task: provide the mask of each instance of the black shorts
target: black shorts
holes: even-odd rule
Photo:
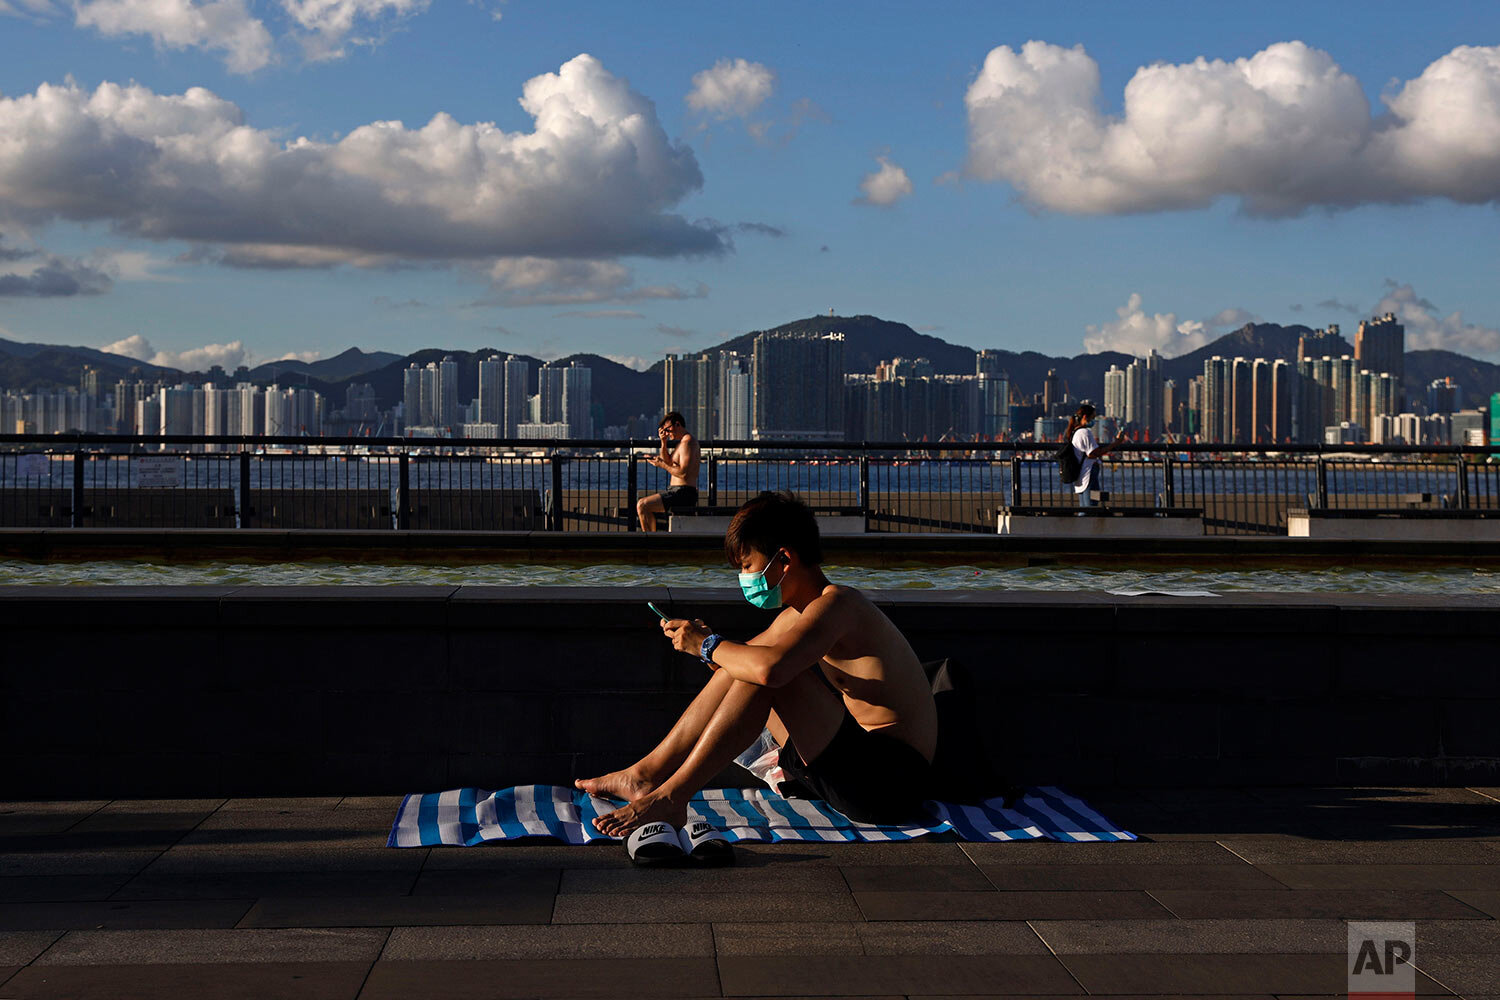
[[[659,495],[666,510],[692,508],[697,505],[698,497],[697,487],[682,485],[671,487]]]
[[[898,824],[922,817],[921,803],[932,796],[932,765],[917,751],[899,738],[865,730],[846,710],[839,729],[827,747],[810,763],[804,763],[790,736],[780,752],[778,761],[788,780],[781,788],[789,796],[821,799],[856,822]]]

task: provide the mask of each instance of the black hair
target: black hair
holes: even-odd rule
[[[1070,420],[1064,436],[1065,440],[1071,440],[1074,433],[1080,427],[1082,418],[1093,419],[1096,415],[1096,409],[1092,404],[1085,402],[1079,405],[1076,412]]]
[[[740,568],[745,556],[752,550],[771,557],[783,547],[796,552],[804,564],[819,566],[823,559],[819,531],[813,511],[791,491],[764,491],[740,507],[732,519],[725,536],[725,556],[731,566]]]
[[[677,411],[670,411],[665,414],[658,425],[659,428],[664,427],[670,424],[679,424],[685,426],[685,421],[682,414]]]

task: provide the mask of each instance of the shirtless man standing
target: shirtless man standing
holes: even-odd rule
[[[652,532],[656,530],[656,513],[676,509],[691,508],[697,505],[698,493],[696,485],[700,464],[700,448],[696,438],[686,431],[684,418],[678,411],[671,411],[664,416],[658,428],[658,435],[661,442],[660,453],[646,456],[647,463],[670,473],[670,487],[662,493],[649,495],[639,500],[636,506],[640,526],[643,531]]]
[[[937,715],[929,683],[912,648],[891,621],[857,589],[830,583],[820,568],[821,547],[814,513],[791,494],[764,492],[739,509],[725,535],[726,557],[738,569],[742,593],[756,607],[784,609],[764,632],[744,643],[723,639],[701,621],[667,620],[660,627],[676,649],[701,657],[711,672],[708,682],[663,741],[652,752],[626,769],[575,783],[580,790],[627,800],[628,804],[594,821],[599,831],[619,837],[646,823],[685,824],[689,799],[768,728],[781,746],[780,764],[787,776],[849,817],[861,822],[899,822],[912,818],[930,795],[931,763],[937,744]]]

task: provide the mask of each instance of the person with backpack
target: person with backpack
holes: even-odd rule
[[[1082,402],[1069,422],[1064,438],[1067,443],[1064,447],[1072,451],[1073,464],[1078,470],[1073,485],[1081,507],[1094,507],[1093,491],[1102,490],[1102,476],[1100,459],[1112,451],[1115,445],[1099,446],[1091,426],[1097,412],[1093,404]],[[1063,460],[1064,476],[1069,470],[1065,455]]]

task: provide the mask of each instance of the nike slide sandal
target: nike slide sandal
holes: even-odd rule
[[[668,823],[657,822],[645,824],[632,831],[626,841],[627,853],[632,863],[639,867],[669,867],[683,864],[688,856],[682,844],[680,831]]]
[[[680,846],[688,858],[696,864],[707,867],[719,867],[735,864],[735,852],[733,846],[722,833],[706,822],[699,821],[690,824],[680,831]]]

